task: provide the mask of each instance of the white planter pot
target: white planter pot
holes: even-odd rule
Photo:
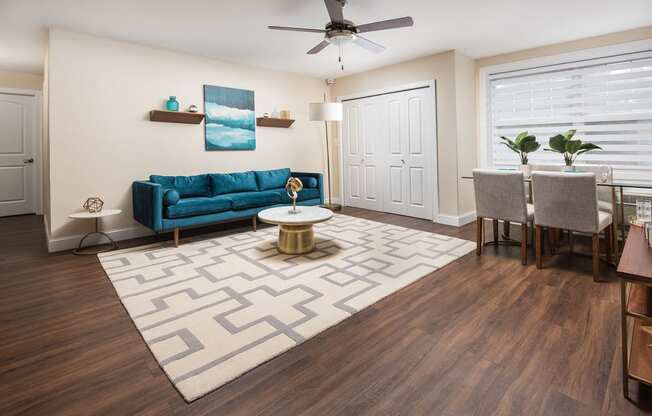
[[[524,177],[529,178],[531,175],[531,165],[527,164],[525,164],[519,166],[519,170],[522,172]]]

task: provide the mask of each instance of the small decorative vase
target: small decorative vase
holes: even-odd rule
[[[531,175],[531,165],[527,164],[523,164],[521,165],[519,170],[524,174],[522,175],[526,178],[529,178]]]
[[[170,96],[167,102],[166,103],[166,109],[169,111],[174,111],[178,112],[179,110],[179,102],[177,101],[175,96]]]
[[[576,172],[576,169],[574,165],[569,166],[567,165],[566,165],[562,168],[562,172]]]

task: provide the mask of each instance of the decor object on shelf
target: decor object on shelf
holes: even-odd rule
[[[198,111],[198,107],[197,106],[193,104],[188,107],[188,112],[195,113],[199,112]]]
[[[180,112],[161,110],[150,110],[150,121],[163,122],[177,123],[186,124],[200,124],[204,118],[204,114],[200,113]]]
[[[206,117],[205,130],[205,149],[209,151],[216,150],[254,150],[256,146],[255,125],[255,108],[254,91],[209,85],[204,85],[204,96]]]
[[[572,140],[577,130],[571,129],[565,133],[554,136],[549,139],[549,144],[550,148],[544,150],[556,152],[562,154],[565,162],[566,168],[564,171],[575,171],[573,164],[580,155],[592,150],[602,150],[602,148],[592,143],[588,142],[585,143],[579,139]]]
[[[512,140],[504,136],[499,137],[503,140],[503,144],[513,151],[518,154],[521,161],[521,170],[525,177],[530,177],[531,171],[531,167],[528,162],[528,154],[537,151],[541,146],[534,135],[529,135],[527,131],[525,131],[518,134],[514,140]]]
[[[281,110],[280,113],[280,118],[283,119],[289,119],[290,117],[290,112],[287,110]]]
[[[100,230],[99,219],[105,217],[119,214],[123,211],[119,209],[106,209],[100,212],[77,212],[69,215],[68,217],[72,219],[94,219],[94,231],[85,234],[81,239],[78,245],[77,249],[73,250],[73,254],[78,255],[95,255],[100,253],[114,250],[118,248],[118,244],[107,234],[101,231]],[[106,238],[109,243],[109,247],[103,248],[99,248],[95,250],[87,250],[84,243],[88,237],[93,235],[95,235]]]
[[[270,117],[269,112],[268,114],[267,112],[263,114],[263,118],[268,118]]]
[[[102,199],[99,197],[90,197],[83,203],[82,208],[83,208],[90,213],[98,213],[102,211],[104,203]]]
[[[99,255],[99,261],[143,339],[173,385],[187,401],[193,401],[271,359],[312,338],[349,317],[417,281],[472,251],[474,246],[470,241],[343,215],[334,215],[331,220],[315,225],[317,244],[312,254],[299,257],[278,253],[275,244],[279,235],[276,227],[266,227],[254,232],[244,232],[203,238],[176,249],[162,243]],[[163,295],[173,293],[197,293],[201,296],[176,296],[170,308],[155,308]],[[190,348],[183,342],[176,341],[183,332],[185,340],[219,339],[219,342],[203,342],[201,348],[193,341]],[[166,276],[165,282],[174,282],[174,286],[151,291],[152,285],[163,286],[162,279],[152,281],[151,276]],[[197,290],[212,286],[220,288],[212,293]],[[171,314],[171,308],[188,312]],[[279,322],[284,325],[269,325],[265,322]],[[188,278],[189,270],[198,278]],[[207,298],[216,300],[213,304]]]
[[[179,111],[179,103],[176,99],[176,96],[170,96],[166,103],[166,108],[168,111],[172,111],[176,112]]]
[[[292,119],[286,119],[267,117],[260,117],[256,119],[256,126],[266,127],[289,128],[296,121]]]
[[[285,188],[288,195],[292,201],[292,208],[288,211],[294,215],[302,211],[297,210],[296,203],[298,197],[298,193],[303,189],[303,185],[300,179],[294,177],[290,177],[287,182]]]
[[[288,206],[293,201],[288,197],[285,186],[290,177],[300,178],[304,188],[298,196],[297,203],[302,206],[323,204],[323,175],[319,173],[293,172],[288,168],[281,169],[232,173],[215,173],[190,176],[173,176],[151,175],[148,181],[135,181],[132,186],[133,208],[134,219],[157,233],[174,232],[175,244],[179,242],[179,231],[184,228],[221,222],[251,219],[254,230],[256,226],[256,216],[260,210],[273,206]]]
[[[328,121],[341,121],[343,118],[343,107],[341,102],[326,102],[326,94],[324,94],[324,103],[309,103],[309,119],[312,121],[324,121],[325,128],[327,168],[328,192],[328,203],[322,205],[326,208],[333,210],[341,210],[342,206],[338,204],[333,204],[332,199],[331,174],[330,169],[330,156],[328,130]]]

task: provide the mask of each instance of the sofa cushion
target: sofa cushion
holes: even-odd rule
[[[219,195],[242,192],[257,191],[258,189],[256,177],[253,171],[249,171],[247,172],[209,174],[212,195]]]
[[[159,184],[164,188],[173,189],[177,191],[181,198],[196,197],[210,196],[209,177],[205,174],[200,175],[190,176],[172,176],[150,175],[150,181]]]
[[[176,190],[172,189],[168,189],[164,192],[163,197],[163,204],[164,206],[168,206],[175,205],[180,200],[180,196],[178,192]]]
[[[228,198],[232,201],[232,208],[235,210],[239,210],[251,208],[261,207],[269,205],[279,204],[281,201],[281,197],[277,192],[269,191],[262,191],[258,192],[247,192],[230,194],[221,196],[221,197]]]
[[[230,210],[232,207],[231,199],[221,196],[215,197],[199,197],[183,198],[179,200],[177,204],[165,207],[165,217],[171,219],[188,217],[209,214],[222,212]]]
[[[298,193],[297,201],[299,202],[311,199],[319,199],[321,196],[319,189],[313,188],[305,188]],[[284,188],[278,188],[271,191],[278,193],[281,199],[281,203],[289,204],[293,203],[291,199]]]
[[[287,181],[290,177],[291,173],[289,168],[285,168],[283,169],[270,170],[262,171],[255,171],[256,179],[257,179],[258,189],[262,191],[272,189],[278,188],[285,187]]]
[[[302,183],[304,188],[317,188],[318,186],[318,182],[317,178],[313,177],[299,176],[298,178]]]

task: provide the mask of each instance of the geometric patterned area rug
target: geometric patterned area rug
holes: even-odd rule
[[[276,249],[277,227],[260,228],[257,232],[223,233],[184,242],[176,249],[169,242],[100,254],[99,259],[123,304],[160,366],[186,401],[192,401],[236,378],[244,373],[298,345],[339,322],[473,250],[476,243],[450,237],[342,215],[335,215],[331,220],[315,225],[316,249],[312,253],[297,256],[278,253]]]

